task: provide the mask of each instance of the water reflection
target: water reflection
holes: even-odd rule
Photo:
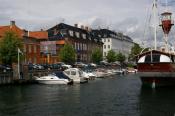
[[[68,86],[66,85],[40,85],[12,86],[8,86],[0,87],[0,116],[10,116],[8,115],[17,116],[173,116],[175,109],[175,92],[175,88],[165,88],[155,89],[145,88],[141,87],[141,83],[139,78],[135,75],[127,75],[123,76],[115,76],[117,77],[95,80],[85,84],[77,84]]]
[[[140,103],[140,112],[141,116],[174,116],[175,112],[175,99],[174,101],[175,95],[175,88],[159,88],[153,89],[142,87],[140,93],[139,99]]]
[[[59,85],[35,85],[31,86],[17,86],[1,87],[0,90],[0,115],[4,116],[6,115],[21,116],[28,115],[26,116],[35,115],[41,115],[39,116],[50,115],[52,116],[57,115],[62,115],[66,116],[66,113],[70,110],[72,110],[73,106],[80,103],[80,85],[73,86]]]

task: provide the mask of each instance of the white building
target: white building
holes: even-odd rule
[[[106,29],[101,29],[99,30],[94,30],[94,33],[99,36],[102,40],[103,44],[104,42],[103,47],[103,55],[104,59],[105,59],[107,55],[109,50],[113,50],[117,53],[121,52],[123,54],[127,57],[125,58],[128,58],[128,56],[130,53],[131,49],[134,44],[133,40],[129,37],[124,35],[121,33],[117,33],[113,31]]]

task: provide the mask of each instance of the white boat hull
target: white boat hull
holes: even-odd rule
[[[68,84],[69,82],[68,81],[60,80],[38,80],[37,79],[38,83],[45,84]]]

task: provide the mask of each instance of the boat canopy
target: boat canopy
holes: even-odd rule
[[[60,71],[61,72],[56,72],[52,74],[54,75],[61,79],[69,79],[69,77],[64,74],[64,73]]]
[[[169,56],[162,54],[151,54],[153,55],[149,54],[147,54],[139,58],[138,63],[154,63],[167,62],[172,62],[171,58]]]

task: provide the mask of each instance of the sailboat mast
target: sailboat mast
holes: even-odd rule
[[[156,20],[156,16],[157,4],[157,0],[154,0],[153,6],[154,18],[154,48],[156,51],[157,47],[157,29]]]

